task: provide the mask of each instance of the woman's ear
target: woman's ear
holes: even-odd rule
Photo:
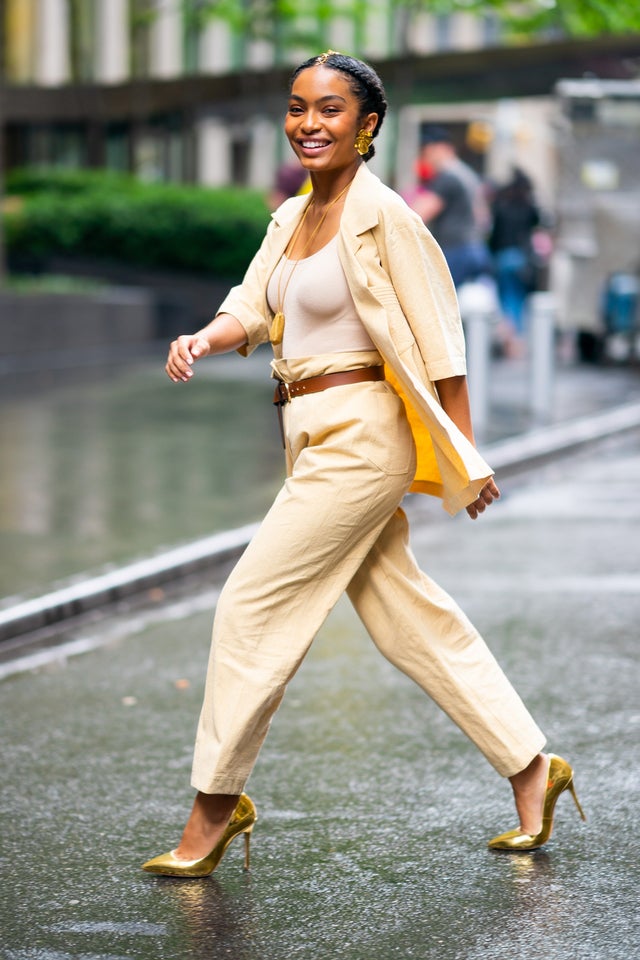
[[[372,133],[375,131],[378,121],[378,113],[369,113],[363,120],[361,124],[361,128],[367,131]]]

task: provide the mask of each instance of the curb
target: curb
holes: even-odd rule
[[[579,448],[640,427],[640,403],[633,403],[575,420],[553,425],[493,444],[480,451],[495,471],[502,474],[519,472],[529,467],[569,453]]]
[[[42,630],[50,629],[63,622],[203,570],[211,570],[239,557],[258,527],[256,523],[204,538],[144,560],[139,561],[0,611],[0,643]],[[640,427],[640,403],[613,408],[609,411],[561,424],[554,425],[487,446],[481,453],[500,476],[520,471],[596,442]]]
[[[160,586],[169,582],[227,562],[239,556],[258,527],[257,523],[207,537],[147,559],[135,562],[108,573],[94,577],[0,611],[0,642],[50,627],[67,620]]]

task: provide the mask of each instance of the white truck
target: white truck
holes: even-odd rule
[[[552,260],[550,283],[557,300],[560,328],[575,334],[575,344],[580,359],[586,362],[629,361],[640,355],[640,80],[602,80],[589,78],[558,81],[555,90],[558,105],[557,130],[557,223],[555,249]]]

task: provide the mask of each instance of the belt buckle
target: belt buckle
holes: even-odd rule
[[[288,382],[278,381],[278,385],[279,403],[281,405],[291,402],[291,396],[289,384]]]

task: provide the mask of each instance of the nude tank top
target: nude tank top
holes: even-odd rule
[[[309,357],[321,354],[368,350],[376,350],[357,313],[338,254],[338,235],[311,257],[296,261],[283,257],[272,274],[267,289],[267,298],[270,309],[275,312],[282,307],[285,318],[282,357]],[[282,295],[284,304],[278,302]]]

